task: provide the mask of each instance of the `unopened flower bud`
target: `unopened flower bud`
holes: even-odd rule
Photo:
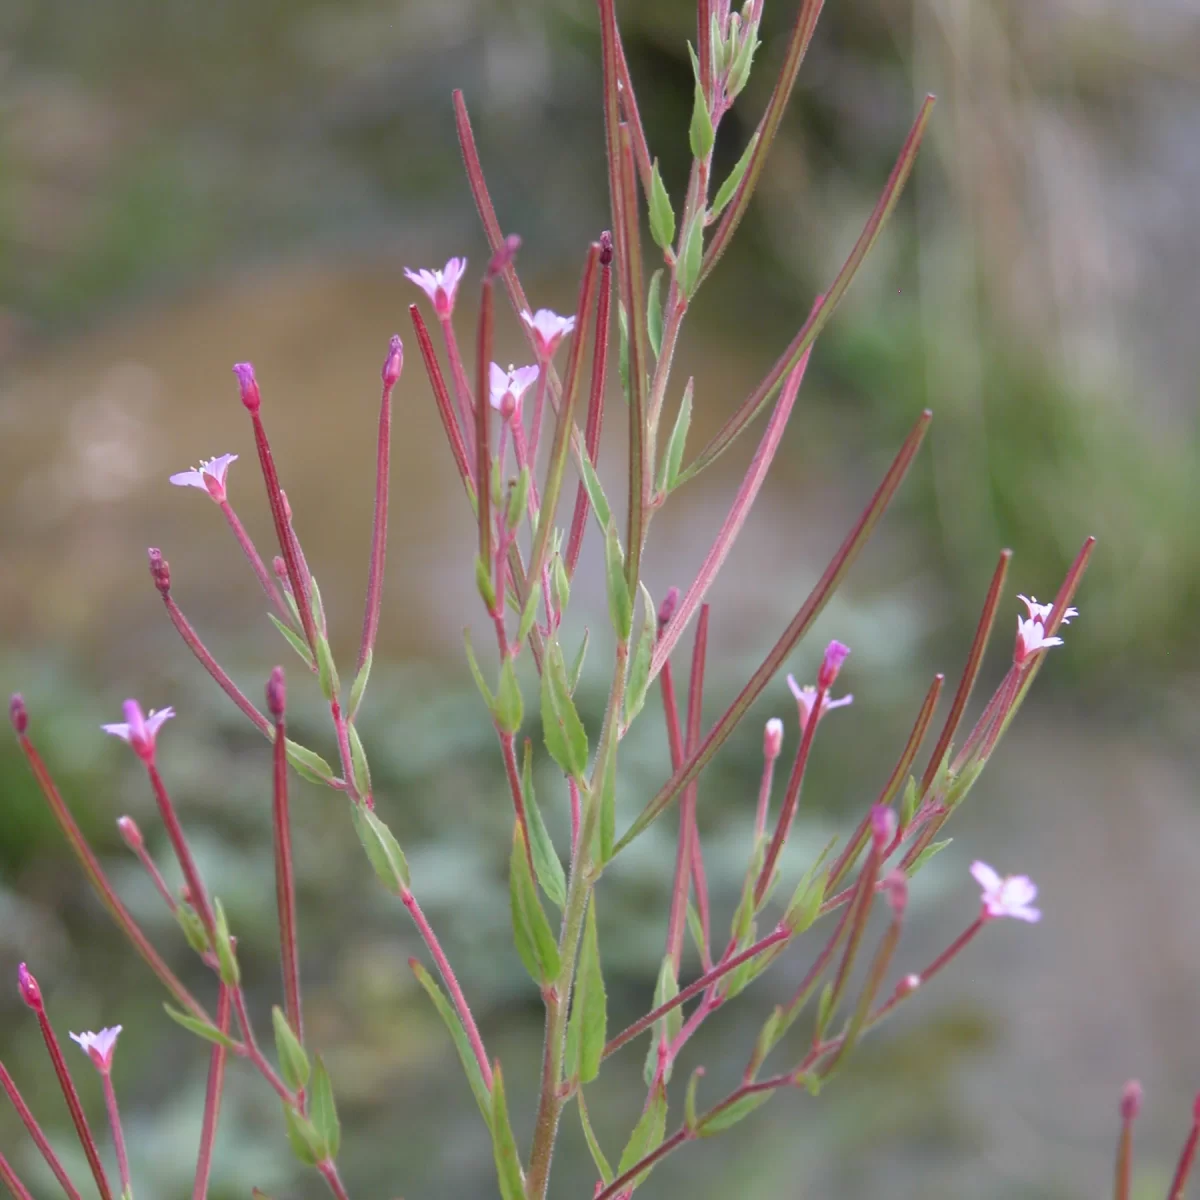
[[[389,391],[394,387],[402,372],[404,359],[404,350],[402,341],[399,335],[392,335],[389,344],[389,351],[381,372],[381,376],[384,387]]]
[[[285,491],[281,487],[279,494],[284,514],[289,525],[293,524],[293,514]]]
[[[919,975],[913,973],[906,976],[899,985],[903,995],[908,995],[917,990],[922,982]]]
[[[285,560],[279,555],[275,555],[272,562],[272,566],[274,573],[279,580],[286,583],[289,577]]]
[[[268,710],[277,722],[283,718],[286,705],[286,692],[284,672],[282,666],[276,666],[272,671],[266,686],[266,699]]]
[[[606,268],[612,265],[614,252],[612,235],[610,231],[606,230],[601,233],[599,241],[600,245],[600,255],[599,260],[601,266]]]
[[[894,811],[885,805],[874,805],[871,811],[871,831],[876,853],[881,854],[885,853],[895,836],[897,829],[897,817]]]
[[[1123,1121],[1130,1122],[1136,1119],[1140,1112],[1143,1099],[1143,1088],[1138,1080],[1130,1080],[1123,1086],[1120,1102],[1120,1114]]]
[[[660,638],[672,618],[677,608],[680,597],[680,591],[679,587],[671,586],[659,607],[657,618],[657,625],[658,635]]]
[[[818,673],[817,683],[818,688],[828,691],[833,685],[845,660],[850,655],[850,648],[833,639],[826,649],[823,661]]]
[[[152,547],[147,550],[151,576],[155,586],[164,599],[169,596],[171,584],[171,578],[169,564],[163,557],[160,550]]]
[[[261,406],[261,398],[254,370],[253,364],[247,362],[235,364],[232,369],[238,380],[243,405],[252,413],[257,413]]]
[[[889,872],[882,882],[882,886],[886,900],[897,919],[903,918],[908,898],[908,877],[902,869],[896,868]]]
[[[781,750],[784,730],[782,721],[778,718],[771,718],[766,723],[764,731],[764,756],[767,761],[774,761],[779,757]]]
[[[506,269],[511,263],[521,245],[520,235],[510,234],[504,240],[490,261],[487,270],[488,277],[493,278]]]
[[[44,1007],[39,985],[28,969],[26,964],[21,962],[18,969],[18,982],[21,995],[25,1003],[36,1012],[41,1012]]]
[[[136,853],[142,849],[144,845],[143,836],[136,822],[128,814],[118,818],[117,825],[120,834],[128,848]]]
[[[23,696],[19,693],[15,693],[11,696],[9,708],[10,719],[16,733],[20,736],[24,735],[28,726],[28,713]]]

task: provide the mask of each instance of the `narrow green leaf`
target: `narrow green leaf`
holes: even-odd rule
[[[489,614],[495,611],[496,603],[496,597],[489,564],[477,554],[475,562],[475,575],[477,590]]]
[[[218,1028],[181,1011],[164,1002],[163,1007],[171,1019],[187,1030],[209,1041],[233,1050],[238,1049],[238,1043]]]
[[[632,625],[632,602],[625,574],[625,559],[619,540],[615,524],[610,522],[606,531],[606,545],[605,549],[608,601],[611,621],[618,640],[624,643],[629,639]]]
[[[556,549],[551,566],[551,584],[554,597],[560,615],[565,614],[569,606],[570,592],[570,583],[561,554]],[[537,589],[531,589],[532,593]]]
[[[899,820],[899,829],[904,830],[910,826],[916,811],[919,799],[916,778],[910,775],[902,797]]]
[[[819,997],[817,1014],[814,1029],[814,1043],[822,1038],[832,1016],[832,1012],[834,996],[834,984],[831,979],[824,986]]]
[[[660,1084],[653,1092],[644,1111],[639,1119],[621,1156],[617,1174],[624,1174],[661,1145],[665,1132],[667,1109],[665,1086]],[[637,1177],[630,1187],[636,1187],[645,1179],[651,1167]]]
[[[706,942],[703,927],[699,913],[693,901],[689,899],[687,909],[687,922],[693,942],[702,961],[705,959]]]
[[[597,836],[598,846],[597,866],[603,866],[612,857],[615,834],[616,796],[616,766],[617,744],[613,738],[610,742],[603,769],[600,774],[599,813]]]
[[[320,755],[292,740],[287,738],[286,743],[287,758],[297,772],[309,781],[329,785],[333,779],[333,769]]]
[[[315,663],[311,651],[302,637],[282,621],[273,613],[268,612],[268,617],[294,650],[310,669],[314,669]]]
[[[797,888],[784,916],[784,921],[793,935],[798,935],[808,929],[818,917],[824,897],[828,876],[828,872],[822,872],[811,880],[805,878]]]
[[[478,1061],[472,1049],[468,1035],[457,1013],[437,982],[417,959],[409,959],[409,965],[418,981],[432,1001],[450,1034],[471,1088],[486,1123],[490,1126],[492,1115],[491,1098]]]
[[[660,1049],[664,1044],[669,1046],[681,1031],[683,1022],[682,1007],[676,1006],[654,1024],[650,1044],[644,1066],[644,1077],[647,1087],[651,1086],[658,1068]],[[678,982],[671,956],[667,954],[661,962],[651,1010],[655,1009],[675,998],[679,991]],[[663,1082],[669,1082],[670,1070],[664,1074]]]
[[[318,669],[318,680],[322,693],[327,700],[331,700],[339,691],[340,683],[332,653],[327,637],[318,631],[316,638],[316,653]]]
[[[227,919],[220,899],[214,897],[213,906],[217,943],[215,948],[217,953],[220,970],[219,972],[222,982],[231,987],[236,987],[240,981],[240,972],[230,935]]]
[[[541,598],[541,592],[539,588],[531,587],[521,614],[516,642],[517,646],[525,642],[532,630],[537,617],[538,608]]]
[[[975,759],[964,766],[951,782],[946,792],[945,804],[948,811],[952,812],[963,802],[982,772],[986,764],[986,759]]]
[[[624,304],[618,301],[618,310],[619,343],[618,366],[618,371],[622,394],[628,405],[630,393],[630,359],[628,319]]]
[[[582,480],[590,502],[598,520],[603,527],[607,527],[611,522],[611,510],[598,476],[588,455],[585,450],[580,456],[580,463],[582,470]]]
[[[298,1161],[307,1166],[314,1166],[328,1158],[327,1149],[314,1123],[289,1105],[285,1104],[283,1108],[288,1139]]]
[[[492,1096],[492,1114],[490,1123],[495,1161],[502,1200],[525,1200],[525,1189],[522,1169],[508,1113],[501,1069],[497,1062],[494,1070]]]
[[[576,1093],[577,1105],[586,1142],[598,1172],[605,1185],[609,1185],[614,1177],[611,1167],[603,1153],[593,1130],[581,1088]]]
[[[659,247],[665,251],[670,249],[674,240],[675,226],[675,217],[669,196],[661,177],[658,160],[654,159],[652,166],[651,186],[649,201],[649,221],[652,238]]]
[[[279,1006],[272,1006],[272,1017],[277,1054],[283,1079],[292,1090],[297,1091],[306,1087],[310,1074],[310,1065],[307,1055]]]
[[[693,109],[689,127],[689,144],[693,157],[698,160],[705,160],[711,151],[714,141],[715,131],[700,79],[699,65],[694,52],[689,45],[694,69],[695,79]]]
[[[505,516],[507,530],[511,533],[517,529],[526,511],[531,479],[531,474],[527,465],[521,469],[515,484],[510,489]]]
[[[365,797],[370,795],[372,791],[370,769],[363,745],[357,727],[352,723],[348,723],[347,730],[351,753],[351,763],[355,786],[360,797]]]
[[[587,767],[588,743],[587,735],[574,705],[559,643],[554,641],[547,644],[543,667],[541,693],[541,710],[544,738],[548,751],[565,773],[581,781]]]
[[[317,1056],[309,1094],[309,1111],[311,1120],[327,1149],[326,1158],[336,1159],[340,1149],[341,1130],[330,1079],[321,1057]]]
[[[696,1103],[696,1095],[699,1082],[706,1070],[702,1067],[696,1067],[689,1078],[685,1096],[685,1127],[692,1132],[696,1129],[698,1121]]]
[[[195,911],[185,905],[177,905],[175,911],[176,919],[182,930],[189,945],[194,951],[202,956],[208,954],[211,948],[207,932]]]
[[[469,630],[464,628],[463,633],[464,645],[469,667],[474,681],[490,712],[495,712],[495,699],[485,681],[474,653]]]
[[[509,734],[514,734],[519,730],[523,717],[523,703],[520,688],[516,677],[513,657],[506,655],[501,667],[493,712],[497,723],[501,730]]]
[[[753,1052],[745,1073],[745,1079],[753,1079],[770,1051],[778,1040],[778,1031],[784,1016],[782,1007],[777,1005],[761,1028],[756,1040]]]
[[[932,858],[951,843],[953,839],[944,839],[944,840],[932,843],[923,850],[908,870],[908,876],[913,877]]]
[[[356,716],[370,676],[373,659],[373,649],[368,649],[362,665],[357,674],[353,683],[350,695],[348,717],[352,722]]]
[[[647,331],[651,347],[657,361],[660,351],[663,328],[663,317],[661,287],[664,269],[660,268],[653,273],[648,287],[647,300]]]
[[[767,1091],[744,1095],[727,1106],[719,1108],[700,1120],[697,1130],[700,1136],[705,1138],[713,1136],[735,1125],[771,1098],[772,1093]]]
[[[643,707],[649,686],[649,674],[657,628],[657,611],[651,596],[644,584],[638,583],[642,601],[642,622],[636,646],[630,663],[624,698],[625,706],[625,729],[629,728]]]
[[[676,276],[680,289],[689,300],[693,296],[699,282],[703,251],[703,213],[697,213],[685,234],[683,247],[676,271]]]
[[[385,823],[371,810],[361,803],[351,804],[351,813],[357,834],[378,877],[388,891],[397,896],[402,896],[410,889],[410,875],[407,862],[399,843]]]
[[[543,820],[535,795],[532,766],[532,743],[527,739],[525,743],[522,777],[522,790],[530,832],[531,852],[538,881],[546,895],[560,910],[564,907],[566,899],[566,881],[563,867]]]
[[[741,156],[728,176],[719,189],[710,209],[710,219],[720,215],[734,195],[744,176],[755,151],[760,134],[756,131],[752,136]]]
[[[582,673],[590,638],[590,630],[585,627],[580,646],[569,672],[569,691],[573,697],[578,686]]]
[[[510,902],[515,944],[522,961],[534,982],[541,987],[547,986],[558,977],[561,966],[556,940],[540,903],[529,864],[523,832],[519,823],[515,823],[512,854],[510,860]]]
[[[749,78],[755,53],[761,44],[752,30],[747,30],[743,38],[731,65],[726,90],[730,100],[740,94]]]
[[[661,493],[668,493],[676,486],[681,466],[692,415],[694,380],[689,377],[670,437],[664,451],[660,466],[657,490]]]
[[[595,910],[595,896],[593,892],[588,908],[582,941],[577,979],[568,1026],[566,1059],[570,1076],[580,1084],[586,1084],[597,1076],[602,1058],[606,1032],[606,992],[601,969]]]

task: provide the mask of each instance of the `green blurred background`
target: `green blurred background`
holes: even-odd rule
[[[820,1098],[782,1097],[729,1136],[680,1153],[649,1180],[646,1196],[1086,1198],[1106,1190],[1121,1083],[1136,1074],[1147,1084],[1138,1195],[1162,1195],[1200,1077],[1200,934],[1194,916],[1200,837],[1194,782],[1200,568],[1196,427],[1200,24],[1193,6],[978,0],[830,0],[804,67],[784,132],[738,241],[696,303],[676,377],[696,376],[696,446],[768,368],[853,243],[924,92],[940,96],[924,151],[901,208],[817,349],[774,475],[715,590],[706,715],[716,717],[804,595],[922,406],[935,409],[934,428],[899,502],[791,669],[808,678],[829,635],[855,648],[843,679],[858,699],[821,734],[791,867],[858,816],[886,773],[933,671],[957,674],[998,548],[1013,546],[1012,589],[1048,598],[1085,534],[1100,538],[1075,623],[942,855],[914,890],[902,969],[919,968],[975,915],[974,856],[1038,879],[1047,918],[1035,929],[994,927]],[[149,793],[128,751],[98,732],[128,694],[180,712],[163,736],[163,765],[212,887],[230,910],[258,1013],[276,999],[267,754],[178,642],[145,573],[144,547],[158,544],[173,566],[176,596],[209,645],[253,696],[286,649],[263,618],[255,585],[213,506],[165,481],[200,458],[235,451],[230,498],[264,548],[271,532],[229,364],[256,361],[278,462],[345,661],[354,654],[366,571],[378,372],[390,333],[410,334],[403,269],[486,255],[455,144],[449,90],[464,88],[503,227],[523,233],[522,274],[534,304],[570,309],[583,247],[605,224],[596,19],[588,0],[527,1],[5,0],[0,16],[0,680],[28,696],[37,742],[128,901],[179,968],[206,988],[115,832],[115,816],[131,812],[162,851]],[[527,1137],[538,1068],[540,1009],[509,941],[505,880],[510,811],[490,729],[461,658],[460,627],[478,620],[468,519],[411,344],[393,450],[394,509],[381,650],[363,720],[381,811],[407,846],[419,895],[459,965],[490,1050],[504,1059],[521,1137]],[[328,793],[297,783],[302,932],[309,1026],[331,1067],[345,1124],[344,1175],[354,1197],[492,1195],[491,1152],[445,1033],[406,968],[419,943],[401,908],[372,886],[345,813]],[[157,986],[112,932],[50,820],[12,743],[0,743],[0,979],[28,959],[61,1031],[124,1023],[116,1070],[141,1197],[189,1196],[207,1053],[163,1016]],[[613,1029],[649,1007],[673,855],[667,821],[615,863],[598,896]],[[674,196],[684,187],[694,5],[657,0],[617,6],[650,140]],[[324,1194],[291,1164],[276,1103],[248,1070],[232,1068],[212,1196]],[[745,859],[763,717],[792,711],[780,682],[719,759],[700,798],[716,915],[727,920]],[[694,573],[751,451],[754,434],[656,519],[646,565],[655,596]],[[804,970],[802,947],[696,1042],[684,1066],[707,1063],[712,1092],[739,1069],[761,1016]],[[0,1055],[68,1156],[65,1112],[16,986],[0,991]],[[722,129],[718,161],[731,165],[764,105],[795,5],[769,0],[757,73]],[[641,1046],[608,1065],[591,1102],[601,1140],[616,1155],[641,1101]],[[628,743],[621,802],[634,813],[666,774],[655,702]],[[567,1116],[552,1195],[589,1196],[592,1178],[573,1116]],[[296,734],[333,757],[320,706],[292,673]],[[56,1194],[6,1107],[0,1140],[41,1197]],[[579,624],[606,625],[593,540],[572,607]],[[583,686],[585,714],[598,718],[606,679],[601,637]],[[1015,602],[1006,604],[981,691],[1002,673]],[[498,359],[522,353],[513,320],[503,316]],[[560,800],[546,771],[542,804],[561,833]],[[81,1088],[100,1122],[99,1090],[79,1058]],[[602,472],[619,492],[615,436]]]

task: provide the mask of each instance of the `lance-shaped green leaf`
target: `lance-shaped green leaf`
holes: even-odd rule
[[[507,654],[501,666],[493,711],[498,727],[507,734],[514,734],[519,730],[523,717],[523,700],[516,676],[513,658]]]
[[[601,968],[595,910],[595,896],[594,891],[588,906],[580,953],[580,959],[567,1033],[566,1063],[569,1077],[581,1084],[589,1083],[598,1073],[605,1043],[606,1027],[606,993]]]
[[[664,1139],[667,1113],[667,1103],[664,1085],[660,1083],[654,1090],[622,1153],[618,1168],[618,1175],[622,1175],[659,1147]],[[630,1190],[644,1181],[651,1168],[647,1168],[629,1186]]]
[[[361,666],[357,673],[351,689],[348,711],[348,717],[352,722],[357,713],[368,682],[373,661],[373,649],[368,648]]]
[[[315,667],[315,662],[309,648],[300,635],[278,618],[275,614],[268,612],[268,617],[293,649],[311,670]]]
[[[573,696],[578,686],[582,673],[590,638],[590,630],[585,627],[580,646],[569,672],[568,680],[570,693]]]
[[[930,844],[919,854],[911,866],[907,868],[907,872],[910,877],[915,876],[926,863],[950,844],[953,839],[946,839]]]
[[[522,776],[522,792],[526,810],[535,873],[544,892],[560,910],[564,907],[566,898],[566,881],[563,867],[543,820],[535,795],[532,766],[532,743],[527,739],[525,743]]]
[[[216,948],[222,982],[231,987],[236,987],[240,981],[240,973],[225,913],[220,898],[213,898],[213,908],[216,931]]]
[[[728,97],[732,99],[740,94],[749,78],[755,52],[761,44],[753,30],[749,29],[745,32],[731,65],[726,88]]]
[[[565,614],[569,606],[570,590],[570,581],[561,554],[556,547],[551,566],[551,585],[555,602],[560,614]]]
[[[519,1156],[508,1113],[501,1068],[497,1061],[494,1069],[492,1094],[491,1127],[494,1156],[502,1200],[525,1200],[525,1186]]]
[[[814,1026],[814,1044],[824,1038],[825,1031],[833,1014],[835,995],[834,981],[830,980],[823,987],[819,998],[816,1018]]]
[[[911,169],[932,109],[933,97],[927,97],[908,135],[882,195],[845,263],[824,295],[824,302],[815,308],[799,332],[755,391],[747,397],[699,455],[683,472],[680,482],[692,478],[720,456],[769,401],[781,383],[813,344],[847,290],[889,215],[894,209]],[[739,190],[734,204],[728,211],[710,242],[704,265],[705,274],[720,253],[722,232],[735,214],[740,221],[739,206],[756,171],[753,165]]]
[[[217,1027],[176,1009],[169,1004],[164,1003],[163,1007],[171,1019],[187,1030],[211,1042],[232,1050],[238,1050],[238,1043],[232,1038],[223,1032]]]
[[[606,528],[611,523],[611,509],[597,474],[591,460],[585,451],[581,458],[581,466],[582,480],[590,503],[601,526]]]
[[[689,1078],[685,1095],[685,1112],[684,1123],[687,1130],[694,1132],[698,1124],[696,1098],[699,1082],[705,1073],[705,1069],[701,1066],[695,1068]]]
[[[177,905],[175,909],[175,917],[190,947],[201,956],[208,954],[211,948],[208,934],[201,920],[195,911],[185,905]]]
[[[529,864],[529,856],[519,821],[514,827],[513,847],[510,863],[510,901],[515,944],[522,961],[533,980],[541,987],[547,986],[558,977],[561,966],[556,940],[540,903]]]
[[[657,1072],[660,1054],[671,1044],[681,1031],[683,1022],[682,1007],[676,1006],[654,1023],[651,1040],[644,1066],[644,1077],[647,1087],[651,1086]],[[668,954],[661,962],[651,1012],[674,999],[680,993],[672,957]],[[663,1078],[664,1082],[669,1081],[670,1073],[669,1067]]]
[[[584,1098],[583,1092],[580,1088],[575,1094],[582,1127],[587,1145],[599,1174],[606,1187],[613,1179],[612,1169],[599,1144],[592,1127]]]
[[[811,877],[808,873],[798,886],[784,916],[784,922],[795,937],[811,927],[819,914],[826,890],[827,872],[822,872]]]
[[[310,1076],[310,1065],[307,1055],[279,1006],[272,1006],[272,1017],[276,1048],[282,1076],[284,1080],[292,1090],[297,1091],[306,1087]]]
[[[410,888],[410,876],[407,861],[397,840],[385,823],[374,812],[361,803],[351,804],[351,812],[356,831],[372,866],[380,880],[388,891],[397,896],[403,896]]]
[[[547,645],[541,684],[541,712],[544,738],[548,751],[564,772],[578,780],[582,780],[587,767],[588,747],[587,734],[575,708],[560,645],[556,640]]]
[[[340,688],[340,683],[328,639],[323,633],[318,632],[316,639],[316,653],[319,685],[323,694],[327,700],[331,700],[338,692]]]
[[[895,494],[922,441],[932,415],[926,410],[911,431],[867,506],[792,621],[726,712],[720,717],[695,751],[685,760],[648,804],[613,849],[616,854],[644,830],[706,766],[777,672],[792,650],[824,607]]]
[[[598,773],[600,778],[598,802],[599,806],[595,853],[597,866],[603,866],[612,857],[615,835],[617,742],[615,738],[609,738],[603,764]]]
[[[771,1098],[772,1093],[767,1091],[744,1095],[729,1103],[718,1106],[698,1122],[697,1131],[700,1137],[708,1138],[726,1130],[739,1122]]]
[[[777,1005],[761,1028],[745,1072],[745,1078],[749,1080],[755,1077],[763,1062],[778,1039],[778,1030],[783,1021],[784,1015],[782,1007]]]
[[[352,723],[348,723],[347,730],[351,753],[351,762],[355,786],[361,798],[370,795],[372,791],[370,769],[363,745],[357,727]]]
[[[312,1122],[327,1148],[326,1157],[334,1160],[339,1153],[341,1134],[340,1123],[336,1110],[331,1081],[322,1060],[318,1055],[314,1068],[309,1093],[309,1112]]]
[[[605,558],[606,562],[607,592],[610,617],[614,630],[619,641],[626,642],[630,636],[632,625],[632,600],[626,576],[625,558],[619,540],[615,524],[610,522],[606,532]]]
[[[657,360],[660,353],[663,328],[663,315],[661,289],[664,269],[660,268],[652,274],[647,294],[647,331],[651,348]]]
[[[422,964],[414,958],[409,958],[409,965],[420,984],[430,998],[450,1033],[468,1081],[486,1123],[490,1124],[492,1116],[491,1096],[484,1080],[480,1066],[471,1046],[469,1038],[461,1020],[439,985]]]
[[[915,777],[909,776],[902,798],[899,816],[899,829],[906,830],[911,824],[917,808],[918,798],[918,791]]]
[[[715,136],[715,131],[701,81],[701,74],[696,53],[689,44],[689,49],[695,77],[693,110],[689,126],[689,144],[693,157],[698,160],[705,160],[712,149]]]
[[[289,1104],[284,1104],[283,1109],[288,1140],[298,1161],[307,1166],[315,1166],[328,1158],[327,1148],[313,1121],[304,1116]]]
[[[516,480],[510,486],[505,513],[505,521],[506,529],[511,533],[517,529],[526,511],[531,480],[531,473],[527,465],[521,469]]]
[[[685,233],[681,252],[676,271],[677,282],[682,293],[689,299],[693,296],[700,282],[703,250],[703,233],[704,225],[703,214],[698,212],[694,216]]]
[[[622,302],[618,302],[618,328],[619,336],[618,359],[618,376],[622,393],[628,404],[629,398],[630,370],[629,326],[626,305]]]
[[[483,676],[476,658],[468,629],[464,627],[463,634],[464,645],[470,671],[478,689],[490,712],[495,713],[495,699]]]
[[[652,238],[659,247],[665,251],[670,249],[674,241],[675,225],[675,216],[668,193],[662,180],[657,157],[652,164],[651,183],[649,202],[649,221]]]
[[[694,380],[689,377],[670,437],[664,451],[657,482],[657,491],[661,493],[669,493],[677,484],[692,414]]]
[[[300,775],[311,782],[329,785],[333,780],[333,771],[329,764],[322,757],[306,747],[290,739],[286,739],[286,751],[289,762]]]
[[[625,704],[624,730],[629,728],[643,707],[649,685],[649,675],[654,643],[657,631],[657,613],[651,596],[644,584],[639,584],[642,601],[642,621],[636,646],[630,663],[624,698]]]
[[[709,212],[710,219],[719,216],[727,206],[742,181],[759,141],[759,133],[754,132],[742,155],[718,190]]]

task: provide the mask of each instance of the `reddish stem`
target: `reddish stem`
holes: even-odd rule
[[[472,470],[465,442],[452,406],[452,402],[426,326],[417,305],[413,304],[409,310],[424,364],[430,381],[439,415],[461,479],[470,497],[474,495]]]
[[[304,1038],[298,957],[297,923],[287,771],[285,718],[281,712],[275,726],[276,736],[273,755],[273,822],[276,894],[284,989],[287,1019],[296,1038],[303,1044]]]
[[[0,1182],[4,1183],[15,1200],[34,1200],[32,1195],[20,1180],[4,1155],[0,1152]]]
[[[122,1197],[132,1196],[131,1183],[126,1146],[115,1092],[110,1072],[104,1070],[101,1074],[107,1114],[111,1129],[118,1166],[118,1171],[121,1182]]]
[[[276,607],[286,622],[289,614],[274,578],[265,565],[251,539],[227,499],[223,499],[218,502],[221,510],[270,603]]]
[[[243,989],[239,986],[230,987],[232,1003],[242,1034],[242,1043],[237,1052],[252,1063],[285,1104],[296,1108],[299,1102],[297,1096],[290,1091],[262,1053],[252,1027]]]
[[[698,780],[693,780],[685,790],[681,803],[686,809],[688,817],[691,874],[703,939],[700,949],[702,964],[705,968],[711,967],[710,943],[709,899],[706,875],[696,816],[698,793]],[[709,607],[706,603],[701,609],[694,641],[688,698],[686,754],[694,753],[701,739],[702,704],[707,646]]]
[[[206,889],[178,818],[175,808],[155,763],[149,760],[145,765],[163,823],[187,885],[190,902],[199,916],[215,953],[218,939],[215,920]]]
[[[338,1200],[348,1200],[348,1194],[341,1180],[335,1163],[330,1159],[318,1164],[317,1169],[325,1180],[330,1190]]]
[[[6,1093],[18,1115],[48,1166],[70,1200],[81,1200],[81,1195],[75,1187],[65,1169],[5,1067],[0,1062],[0,1085]]]
[[[1168,1195],[1168,1200],[1184,1200],[1186,1185],[1196,1157],[1198,1144],[1200,1144],[1200,1097],[1198,1097],[1193,1110],[1193,1123],[1180,1156]]]
[[[214,1045],[211,1052],[201,1133],[193,1193],[193,1200],[206,1200],[208,1193],[208,1185],[222,1097],[227,1053],[226,1048],[219,1043]],[[224,1033],[228,1034],[230,1022],[231,1006],[230,989],[222,982],[219,992],[217,1010],[218,1028]]]
[[[447,355],[454,384],[454,396],[458,411],[457,417],[460,422],[468,454],[474,451],[474,438],[473,429],[477,415],[478,396],[472,402],[472,392],[451,320],[448,316],[439,318],[444,338]]]

